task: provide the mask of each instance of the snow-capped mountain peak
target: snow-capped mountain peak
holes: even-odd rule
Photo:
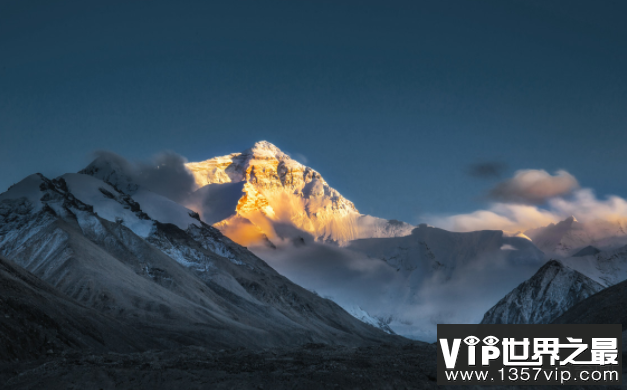
[[[534,276],[522,283],[508,294],[487,312],[482,320],[482,324],[535,324],[550,323],[571,307],[590,296],[602,290],[604,286],[589,278],[583,274],[564,265],[558,261],[552,260],[541,267]]]
[[[273,144],[267,141],[258,141],[249,149],[243,152],[245,154],[249,154],[257,156],[261,156],[266,155],[276,157],[286,155],[280,149]]]
[[[227,235],[242,244],[249,245],[261,241],[266,237],[279,240],[286,237],[286,227],[313,235],[317,239],[344,242],[359,238],[409,235],[414,226],[404,223],[392,224],[385,220],[360,214],[355,205],[327,183],[319,172],[298,162],[270,142],[260,141],[242,152],[213,158],[200,162],[190,162],[185,165],[193,174],[198,187],[217,187],[230,183],[243,183],[242,193],[231,216],[219,222],[215,225]],[[197,210],[204,217],[213,211],[204,209],[205,199],[198,199],[187,207]],[[277,231],[277,224],[281,224],[281,231]],[[201,192],[212,192],[201,188]]]

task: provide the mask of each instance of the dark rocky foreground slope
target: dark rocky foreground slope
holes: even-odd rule
[[[5,389],[33,389],[37,388],[56,389],[289,389],[297,388],[306,389],[341,389],[352,388],[375,389],[434,388],[436,378],[435,347],[412,343],[401,346],[385,344],[355,348],[317,344],[308,344],[297,348],[268,350],[253,352],[246,349],[210,350],[198,347],[191,347],[165,352],[150,352],[120,355],[116,354],[93,355],[69,354],[42,362],[20,366],[21,375],[10,374],[19,366],[4,367],[4,371],[0,372],[0,381],[6,381]]]
[[[622,282],[607,288],[575,305],[553,321],[554,323],[567,324],[571,323],[578,324],[622,324],[624,332],[627,328],[627,281]]]
[[[73,389],[78,390],[105,389],[127,390],[190,389],[235,389],[239,390],[258,389],[322,389],[434,389],[449,388],[453,390],[460,386],[437,386],[436,361],[436,346],[417,343],[408,343],[404,345],[381,344],[354,348],[319,344],[308,344],[298,347],[253,351],[242,348],[221,350],[211,350],[199,347],[187,347],[175,350],[127,354],[69,354],[50,357],[46,360],[21,364],[0,364],[0,381],[6,390],[37,389]],[[486,390],[538,388],[543,390],[563,388],[563,386],[484,386]],[[625,387],[568,386],[572,390],[597,388],[610,389],[620,389]],[[482,386],[472,386],[477,389]]]
[[[77,303],[23,269],[0,257],[0,361],[10,361],[17,362],[68,351],[93,352],[104,352],[109,350],[121,352],[132,352],[159,346],[149,338],[112,318]]]

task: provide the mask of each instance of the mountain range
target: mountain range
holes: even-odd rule
[[[0,253],[5,277],[19,290],[37,291],[28,304],[41,312],[45,299],[59,301],[60,311],[45,315],[62,322],[71,317],[84,319],[68,327],[67,344],[102,348],[134,350],[175,345],[238,346],[261,347],[319,342],[351,345],[399,339],[394,334],[432,342],[437,323],[547,323],[597,292],[627,279],[627,244],[621,222],[580,223],[574,218],[512,236],[497,230],[460,233],[361,214],[354,204],[330,186],[317,171],[300,163],[270,143],[262,140],[243,152],[179,165],[175,171],[185,185],[167,184],[167,192],[142,179],[142,170],[117,157],[101,155],[78,173],[69,173],[50,180],[39,173],[29,176],[0,195]],[[99,332],[113,338],[96,337],[93,329],[133,329],[126,332]],[[5,356],[26,356],[31,349],[25,349]],[[19,328],[9,324],[11,335]],[[135,342],[126,343],[125,333]]]

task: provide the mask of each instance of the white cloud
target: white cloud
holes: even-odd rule
[[[579,188],[579,184],[576,178],[569,173],[563,170],[558,170],[555,175],[551,175],[544,170],[536,170],[530,169],[517,171],[513,177],[498,184],[489,193],[489,198],[495,201],[505,203],[528,204],[542,204],[552,198],[567,195]]]
[[[542,170],[520,170],[512,178],[502,182],[491,191],[491,198],[496,200],[485,209],[463,214],[445,216],[433,215],[422,217],[430,224],[452,231],[497,230],[510,232],[523,231],[556,223],[574,215],[580,222],[607,221],[627,221],[627,200],[617,196],[610,196],[604,199],[597,198],[593,190],[588,188],[578,189],[579,184],[575,177],[565,171],[559,171],[553,176]]]
[[[426,218],[429,224],[448,230],[462,232],[480,230],[500,230],[512,232],[521,231],[546,225],[559,221],[560,217],[551,211],[541,209],[535,206],[514,204],[495,203],[486,210],[479,210],[471,213],[448,216],[427,216]]]

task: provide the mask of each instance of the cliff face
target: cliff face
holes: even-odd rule
[[[199,187],[216,187],[231,183],[243,183],[242,193],[231,216],[216,223],[215,226],[239,243],[247,245],[263,241],[264,236],[273,240],[289,238],[290,234],[299,234],[290,228],[305,232],[320,240],[342,242],[360,238],[404,236],[410,234],[413,226],[395,221],[390,221],[361,214],[351,202],[330,186],[317,171],[298,162],[269,142],[261,141],[245,151],[185,165],[193,174]],[[206,200],[201,198],[188,206],[197,210],[204,218],[214,211],[205,208]]]

